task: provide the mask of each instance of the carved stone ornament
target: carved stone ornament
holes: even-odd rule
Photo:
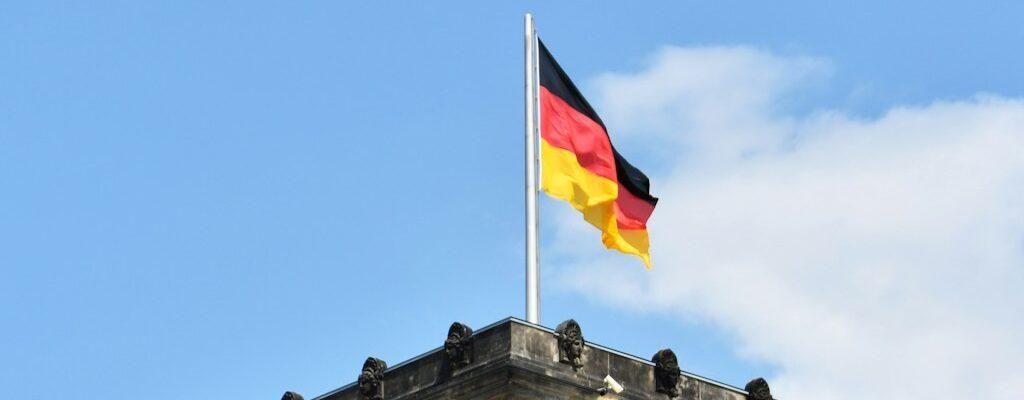
[[[295,392],[290,391],[286,391],[283,396],[281,400],[304,400],[304,398],[299,394]]]
[[[364,363],[360,374],[358,378],[358,386],[361,399],[368,400],[383,400],[383,386],[384,372],[387,367],[385,362],[379,359],[370,356]]]
[[[452,370],[458,369],[467,365],[471,362],[472,354],[472,338],[473,330],[468,326],[458,322],[454,322],[449,329],[447,337],[444,343],[444,348],[448,358]]]
[[[558,341],[559,361],[570,365],[575,371],[583,366],[582,354],[585,345],[585,341],[578,323],[571,318],[558,325],[556,329],[556,333]]]
[[[773,400],[768,383],[765,379],[759,377],[746,384],[745,389],[748,392],[747,399],[752,400]]]
[[[681,374],[677,358],[672,349],[664,349],[659,351],[653,356],[652,361],[655,365],[654,376],[655,380],[656,392],[665,394],[670,398],[678,397],[680,393],[678,386]]]

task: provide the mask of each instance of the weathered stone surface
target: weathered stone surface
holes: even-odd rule
[[[721,390],[721,387],[707,382],[701,382],[698,384],[700,400],[745,400],[746,398],[744,393],[736,391],[729,391]]]
[[[558,340],[555,331],[514,319],[507,319],[472,333],[473,357],[467,364],[454,370],[450,366],[449,356],[443,346],[421,356],[388,368],[383,374],[383,400],[442,399],[603,399],[666,400],[667,395],[656,392],[654,364],[646,360],[614,351],[589,342],[582,349],[579,368],[560,362]],[[677,379],[678,399],[691,400],[746,400],[744,391],[708,380],[684,374]],[[313,400],[361,400],[358,384],[350,384]],[[626,388],[622,393],[600,396],[597,391],[606,375],[613,377]]]
[[[700,388],[702,383],[696,379],[685,376],[681,376],[678,384],[679,396],[680,399],[696,399],[700,398]]]

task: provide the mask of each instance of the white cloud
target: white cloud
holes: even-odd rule
[[[684,318],[706,320],[738,337],[739,354],[778,365],[780,373],[769,380],[776,395],[787,400],[980,398],[1017,399],[1024,390],[1024,155],[1024,100],[985,96],[914,107],[894,107],[875,120],[856,119],[841,111],[825,110],[798,115],[778,106],[830,73],[827,60],[780,56],[745,47],[663,48],[646,69],[634,74],[609,74],[597,79],[591,93],[618,140],[647,141],[680,155],[666,174],[653,177],[654,193],[663,198],[651,222],[655,270],[645,272],[635,260],[602,251],[595,233],[568,210],[558,220],[558,235],[547,251],[568,252],[568,261],[556,269],[573,278],[560,282],[613,307],[668,313]]]

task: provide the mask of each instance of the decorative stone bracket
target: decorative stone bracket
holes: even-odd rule
[[[556,329],[556,336],[558,341],[559,361],[570,365],[574,371],[577,370],[583,366],[582,354],[585,345],[585,341],[578,323],[571,318],[558,325]]]
[[[360,374],[358,378],[358,385],[360,398],[364,400],[383,400],[384,372],[387,367],[386,363],[379,359],[372,357],[368,357],[364,363]]]
[[[674,398],[680,396],[679,384],[681,373],[676,355],[671,349],[664,349],[659,351],[653,356],[652,361],[655,365],[654,374],[656,392],[665,394],[670,398]]]
[[[451,370],[456,370],[470,364],[472,360],[472,338],[473,330],[468,326],[458,322],[454,322],[450,327],[447,337],[444,343],[444,349],[448,358]]]
[[[283,396],[281,400],[304,400],[303,396],[295,392],[290,391],[286,391]]]
[[[744,390],[748,392],[747,399],[750,400],[773,400],[768,383],[765,379],[759,377],[759,378],[754,379],[747,383]]]

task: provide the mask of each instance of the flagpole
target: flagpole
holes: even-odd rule
[[[537,205],[538,185],[537,172],[538,168],[537,147],[537,87],[538,83],[537,62],[537,43],[533,17],[529,12],[524,17],[525,39],[525,185],[526,266],[526,320],[531,323],[540,324],[540,318],[539,279],[538,274],[539,263],[538,240],[538,214]]]

